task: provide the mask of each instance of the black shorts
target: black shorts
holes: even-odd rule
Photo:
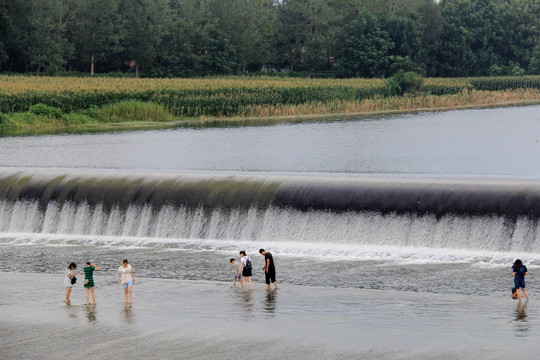
[[[252,270],[248,270],[244,268],[243,267],[242,274],[244,277],[251,276],[252,276]]]
[[[265,272],[265,278],[266,284],[270,284],[274,282],[276,282],[276,277],[275,270],[270,270],[267,272]]]

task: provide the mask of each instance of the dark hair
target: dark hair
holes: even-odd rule
[[[239,252],[240,255],[244,255],[245,257],[246,253],[245,250],[243,250]]]
[[[70,269],[74,269],[78,266],[73,262],[71,262],[68,267]]]
[[[512,267],[513,272],[518,272],[522,265],[522,261],[520,259],[516,259]]]
[[[265,251],[265,250],[261,248],[259,251],[260,254],[263,254],[261,253]]]
[[[233,258],[231,258],[230,260],[230,264],[231,263],[236,260]]]
[[[87,261],[86,265],[91,265],[91,262],[89,261]]]
[[[125,259],[124,258],[123,263],[128,263],[128,261],[129,260]]]

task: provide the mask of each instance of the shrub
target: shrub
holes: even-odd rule
[[[387,80],[387,84],[389,88],[391,94],[401,96],[407,93],[417,93],[422,91],[423,82],[423,78],[418,74],[414,72],[407,72],[399,71]]]
[[[62,111],[59,109],[55,107],[46,105],[44,104],[40,103],[30,107],[29,111],[33,114],[37,115],[50,117],[54,118],[59,119],[62,117]]]
[[[0,113],[0,125],[8,122],[9,120],[9,116],[6,114]]]
[[[122,101],[122,102],[106,105],[97,111],[95,108],[89,110],[89,114],[100,119],[101,121],[108,122],[131,121],[169,121],[173,119],[172,114],[163,105],[150,102],[134,101]]]

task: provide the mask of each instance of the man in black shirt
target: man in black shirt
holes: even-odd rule
[[[276,290],[278,289],[276,278],[275,266],[273,258],[271,253],[268,252],[263,249],[259,249],[259,253],[265,257],[265,266],[261,269],[266,272],[265,273],[265,278],[268,289],[269,290],[271,289],[271,285],[269,284],[273,283]]]

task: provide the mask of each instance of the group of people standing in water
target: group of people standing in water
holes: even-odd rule
[[[244,291],[248,281],[251,291],[253,290],[252,273],[252,266],[250,258],[243,249],[239,253],[241,257],[239,265],[234,258],[229,259],[234,271],[233,288],[236,287],[236,282],[239,281]],[[517,258],[512,267],[512,274],[514,277],[514,287],[512,291],[511,297],[520,301],[523,295],[528,302],[529,300],[525,285],[525,276],[528,275],[528,270],[521,260]],[[125,304],[133,305],[132,296],[132,289],[135,279],[132,268],[126,258],[118,269],[118,282],[124,288]],[[83,283],[86,291],[86,303],[90,306],[90,293],[92,296],[92,304],[96,305],[95,288],[93,277],[93,272],[101,269],[92,261],[88,261],[83,269],[84,273],[84,279]],[[272,283],[275,289],[278,289],[276,278],[276,270],[272,254],[260,248],[259,253],[265,257],[265,264],[262,269],[265,273],[265,281],[269,291]],[[66,295],[65,300],[66,304],[70,304],[70,297],[72,288],[76,281],[76,271],[77,265],[72,261],[65,271],[64,285],[66,289]]]
[[[124,288],[125,304],[133,305],[132,296],[132,287],[135,280],[132,268],[127,259],[126,258],[118,269],[118,282]],[[96,306],[95,286],[93,276],[94,271],[98,271],[101,269],[92,261],[88,261],[83,269],[84,275],[83,285],[86,291],[86,301],[87,305],[90,305],[90,293],[92,296],[92,304]],[[75,262],[71,262],[65,271],[64,285],[66,289],[66,296],[65,300],[66,304],[70,304],[70,297],[72,288],[77,280],[76,275],[78,274],[76,270],[77,266]]]
[[[239,281],[244,291],[246,287],[246,282],[249,282],[251,292],[253,290],[252,273],[252,269],[251,260],[244,250],[239,252],[241,257],[240,261],[240,265],[237,264],[235,259],[231,257],[230,262],[233,267],[234,276],[233,283],[233,288],[237,287],[235,282]],[[271,290],[271,284],[273,284],[275,289],[278,289],[276,278],[276,274],[275,265],[272,254],[264,249],[260,249],[258,253],[265,257],[265,264],[262,269],[265,273],[265,280],[268,290]]]

